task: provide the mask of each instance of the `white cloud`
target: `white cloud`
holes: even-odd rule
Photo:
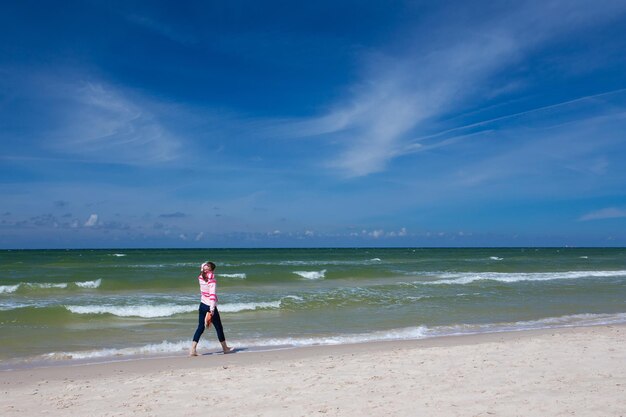
[[[621,218],[626,217],[626,209],[622,209],[614,207],[609,207],[611,208],[607,208],[591,212],[584,215],[579,218],[579,221],[599,220],[604,219],[617,218]]]
[[[96,214],[91,214],[87,221],[84,224],[85,227],[92,227],[96,225],[98,221],[98,215]]]
[[[402,227],[399,231],[392,231],[387,233],[387,236],[390,237],[402,237],[407,236],[407,232],[406,228]]]

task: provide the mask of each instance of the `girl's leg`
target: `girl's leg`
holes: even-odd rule
[[[223,325],[222,325],[218,309],[217,310],[217,306],[214,310],[214,313],[212,317],[212,322],[215,328],[218,338],[218,339],[221,343],[225,341],[225,336],[223,330]]]
[[[212,322],[216,330],[217,335],[220,342],[222,346],[224,353],[231,353],[231,348],[227,346],[219,312],[217,308],[215,308],[214,313],[212,318]]]
[[[199,321],[198,326],[193,337],[192,346],[190,350],[190,356],[197,356],[196,348],[199,340],[201,336],[205,329],[205,322],[204,320],[209,307],[201,303],[199,309]]]

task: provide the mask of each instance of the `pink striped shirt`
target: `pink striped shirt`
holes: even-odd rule
[[[216,293],[216,281],[213,273],[209,271],[208,276],[208,280],[205,281],[201,273],[198,278],[200,287],[201,297],[201,302],[206,305],[210,306],[210,312],[213,312],[218,300]]]

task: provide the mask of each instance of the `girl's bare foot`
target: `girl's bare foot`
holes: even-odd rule
[[[190,349],[189,356],[198,356],[196,348],[198,343],[195,341],[193,341]]]
[[[223,342],[220,342],[223,349],[223,353],[225,354],[232,353],[233,349],[227,345],[226,341],[221,341]]]

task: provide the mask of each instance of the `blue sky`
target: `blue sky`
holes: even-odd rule
[[[69,1],[64,3],[27,0],[0,4],[0,248],[417,246],[626,246],[626,4],[622,1],[379,1],[259,2]]]

